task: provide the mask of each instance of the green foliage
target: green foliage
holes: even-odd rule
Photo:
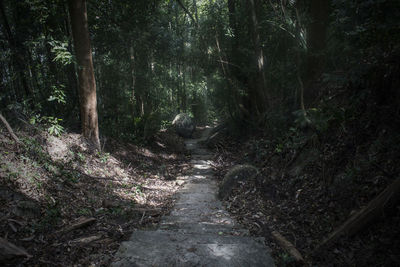
[[[171,127],[172,126],[172,122],[169,120],[162,120],[161,122],[161,126],[160,124],[161,129],[167,129]]]
[[[65,42],[53,40],[49,42],[48,42],[51,47],[51,52],[55,54],[55,56],[53,60],[54,61],[63,65],[68,65],[74,63],[74,58],[70,51],[68,49],[68,42]]]
[[[110,153],[100,152],[98,152],[97,155],[100,160],[100,162],[105,163],[107,162],[110,157]]]
[[[398,1],[387,0],[354,1],[332,0],[330,14],[320,23],[327,25],[327,45],[315,55],[308,54],[310,48],[311,2],[302,2],[295,5],[293,1],[261,1],[257,8],[259,40],[264,53],[266,88],[273,102],[268,110],[259,114],[252,110],[252,97],[259,81],[257,77],[258,66],[253,59],[257,57],[248,3],[241,1],[232,1],[235,5],[234,13],[230,13],[227,1],[184,1],[184,5],[198,20],[195,24],[175,1],[110,1],[100,0],[95,3],[88,2],[88,17],[97,88],[100,129],[102,133],[124,139],[146,142],[161,128],[165,129],[176,114],[182,112],[191,112],[197,123],[206,123],[220,117],[231,117],[242,127],[266,131],[272,136],[282,136],[293,125],[298,128],[310,127],[321,133],[327,132],[333,126],[348,119],[339,117],[349,112],[321,108],[319,100],[309,104],[305,94],[306,112],[298,111],[300,95],[298,76],[306,77],[309,56],[322,57],[325,64],[321,76],[315,77],[313,82],[320,81],[315,90],[324,98],[347,88],[371,88],[362,94],[375,96],[361,101],[374,101],[389,95],[396,99],[394,89],[388,85],[389,81],[398,74],[395,62],[400,50],[399,45],[400,35],[398,31]],[[72,50],[72,39],[65,21],[68,16],[63,1],[6,1],[2,4],[16,44],[9,43],[3,37],[0,56],[2,91],[0,95],[0,104],[23,114],[43,114],[32,119],[33,124],[40,120],[47,124],[49,134],[61,135],[64,126],[76,124],[79,112],[78,103],[76,71],[71,63],[76,63]],[[303,79],[305,91],[315,85]],[[321,92],[326,84],[330,90]],[[255,114],[244,114],[246,109]],[[361,92],[353,90],[360,97]]]
[[[58,104],[66,104],[66,96],[63,89],[66,87],[64,85],[60,85],[60,87],[52,86],[52,94],[47,100],[51,102],[52,101],[57,101]]]
[[[47,126],[47,131],[50,135],[59,136],[64,132],[64,127],[58,123],[62,122],[62,119],[56,118],[55,117],[41,116],[38,114],[36,114],[31,117],[29,121],[31,123],[30,124],[34,125],[38,123],[41,123]]]
[[[295,259],[288,254],[289,253],[284,252],[282,253],[280,253],[278,257],[279,257],[279,265],[282,266],[292,266],[292,264],[295,264]]]
[[[86,157],[83,153],[79,152],[77,152],[76,155],[77,156],[79,161],[81,162],[85,162],[86,161]]]
[[[78,210],[78,214],[82,216],[90,216],[92,214],[90,210],[91,209],[86,208],[82,208]]]
[[[60,119],[52,117],[46,117],[47,121],[47,122],[50,126],[47,129],[47,130],[50,135],[60,136],[64,131],[64,127],[58,124],[63,120],[61,119]]]
[[[142,190],[143,190],[141,185],[137,185],[135,186],[133,191],[135,195],[139,195],[142,196],[143,194]]]

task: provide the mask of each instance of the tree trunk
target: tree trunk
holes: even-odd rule
[[[80,109],[79,91],[77,77],[76,69],[74,64],[70,64],[66,66],[66,70],[68,82],[68,86],[69,90],[67,91],[70,98],[72,100],[70,104],[71,104],[71,110],[75,110],[76,107],[78,111]],[[68,43],[68,52],[69,50],[72,54],[73,47],[72,49],[72,44],[70,40],[72,40],[71,29],[71,24],[67,9],[65,5],[63,5],[63,9],[65,16],[64,29],[65,35],[69,38]],[[78,115],[80,121],[80,113],[78,112],[78,114],[73,114],[75,113],[70,114],[71,117],[77,115]]]
[[[26,78],[25,71],[25,65],[23,55],[24,50],[23,45],[13,34],[9,23],[6,15],[2,0],[0,0],[0,16],[1,16],[5,32],[4,32],[8,41],[10,47],[12,58],[15,63],[16,72],[18,73],[18,79],[25,94],[18,90],[16,94],[19,101],[22,101],[24,97],[28,97],[32,95],[32,90],[29,86],[29,84]]]
[[[78,66],[78,70],[79,92],[81,117],[82,133],[84,137],[93,142],[97,149],[100,149],[97,108],[96,89],[91,49],[89,35],[87,18],[86,1],[84,0],[69,0],[68,2],[71,19],[72,33],[74,41],[74,45]]]
[[[239,53],[238,45],[239,47],[238,38],[238,28],[236,16],[236,7],[235,0],[228,0],[227,5],[228,3],[229,19],[229,25],[232,31],[233,38],[232,39],[231,45],[230,62],[232,62],[232,64],[236,64],[236,58]],[[231,73],[235,74],[235,72],[231,70]]]
[[[247,0],[249,8],[250,14],[249,27],[251,32],[254,48],[255,55],[255,59],[257,66],[257,71],[256,75],[255,84],[253,85],[254,89],[253,93],[250,97],[252,101],[252,105],[256,105],[252,109],[257,113],[261,113],[265,111],[270,104],[270,99],[268,95],[267,88],[267,84],[265,74],[265,70],[264,53],[261,44],[259,30],[259,25],[257,11],[260,5],[258,0]]]
[[[132,40],[131,43],[129,50],[130,60],[130,67],[132,91],[131,102],[132,113],[132,117],[135,118],[136,115],[139,115],[139,112],[137,112],[137,107],[139,103],[137,103],[136,98],[136,73],[135,66],[136,60],[135,55],[134,44]]]
[[[199,20],[198,13],[197,4],[196,0],[193,0],[194,11],[197,24],[198,22],[199,24]]]
[[[307,47],[306,70],[304,82],[305,84],[304,93],[304,97],[306,108],[310,108],[317,97],[318,93],[316,89],[313,85],[323,72],[325,64],[325,58],[324,51],[326,47],[326,37],[330,8],[330,0],[311,0],[310,2],[309,17],[311,18],[311,22],[307,26]]]

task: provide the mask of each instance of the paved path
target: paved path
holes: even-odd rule
[[[162,218],[159,229],[150,231],[137,231],[133,233],[129,241],[123,242],[114,259],[112,266],[116,267],[129,266],[232,266],[275,266],[268,252],[268,248],[259,240],[248,236],[248,232],[237,225],[216,197],[217,183],[212,178],[213,173],[210,165],[211,153],[206,149],[200,147],[199,143],[203,138],[186,140],[186,148],[191,151],[193,169],[192,174],[186,177],[184,185],[177,194],[177,200],[174,207],[169,215]],[[207,129],[203,135],[207,135]]]

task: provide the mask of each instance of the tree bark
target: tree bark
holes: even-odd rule
[[[24,48],[22,43],[13,34],[5,12],[5,9],[2,0],[0,0],[0,15],[2,18],[4,29],[4,33],[6,37],[10,47],[12,58],[15,63],[15,67],[17,71],[19,80],[21,84],[24,94],[21,94],[21,91],[18,90],[16,93],[18,100],[22,101],[25,95],[28,97],[32,95],[32,91],[26,78],[25,71],[26,70],[23,56]]]
[[[87,17],[86,0],[69,0],[68,3],[71,19],[71,25],[74,44],[78,66],[78,72],[79,92],[81,117],[82,133],[84,137],[93,142],[97,149],[100,149],[97,108],[96,89],[92,56],[92,52],[90,44]]]
[[[197,24],[199,23],[199,19],[198,14],[197,4],[196,0],[193,0],[193,4],[195,16]]]
[[[74,64],[69,64],[66,68],[67,77],[68,81],[68,88],[69,86],[68,94],[69,94],[72,101],[71,110],[75,110],[76,107],[79,111],[80,106],[79,93],[78,83],[76,70]],[[63,11],[65,15],[64,29],[65,35],[69,38],[68,43],[68,51],[73,52],[72,43],[71,24],[66,5],[63,5]],[[75,115],[78,115],[80,122],[80,114],[78,111],[78,114],[70,114],[71,117]]]
[[[325,58],[324,51],[326,47],[326,38],[330,8],[330,0],[310,0],[309,16],[312,21],[306,26],[307,30],[307,47],[306,70],[304,82],[305,84],[304,93],[304,97],[306,108],[310,108],[317,97],[318,93],[316,89],[313,85],[323,72],[325,64]]]
[[[11,127],[5,118],[0,114],[0,119],[3,123],[13,139],[14,139],[17,144],[21,144],[21,142],[17,136],[16,136]]]
[[[247,0],[249,8],[249,26],[251,33],[253,41],[255,55],[255,59],[257,67],[257,72],[254,87],[254,91],[251,97],[253,105],[253,110],[257,113],[261,113],[265,111],[270,104],[270,99],[268,95],[267,88],[267,83],[265,75],[265,69],[264,54],[261,43],[260,39],[259,28],[258,16],[257,12],[259,5],[259,0]]]

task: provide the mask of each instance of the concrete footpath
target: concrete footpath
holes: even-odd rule
[[[177,200],[170,214],[163,217],[157,230],[141,231],[134,232],[129,241],[123,242],[115,256],[112,266],[116,267],[129,266],[239,266],[275,266],[269,253],[269,249],[263,244],[262,240],[249,236],[248,232],[235,223],[216,196],[217,192],[217,183],[212,177],[211,161],[212,155],[207,149],[201,147],[200,143],[204,138],[186,140],[186,148],[191,151],[192,157],[191,163],[193,167],[192,173],[185,177],[185,183],[176,195]],[[207,131],[202,135],[207,136]]]

